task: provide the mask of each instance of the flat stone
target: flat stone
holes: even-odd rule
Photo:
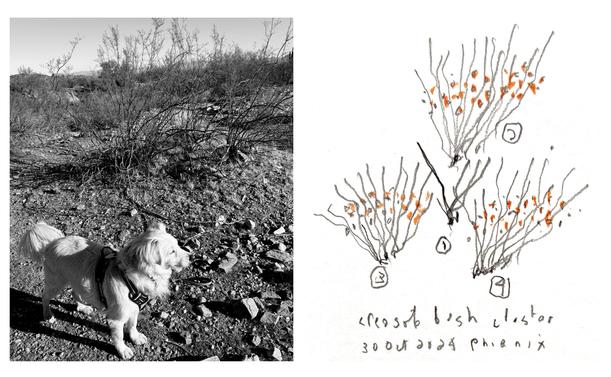
[[[285,263],[288,263],[292,261],[292,256],[288,253],[284,251],[274,250],[270,250],[266,252],[265,256],[270,259],[278,261]]]
[[[253,319],[258,315],[259,311],[259,310],[254,299],[251,298],[241,299],[242,306],[243,305],[251,319]]]
[[[231,253],[227,253],[224,258],[223,258],[219,264],[219,269],[223,270],[225,273],[229,273],[233,268],[237,262],[239,260],[238,259],[235,254]]]
[[[250,343],[255,346],[259,346],[261,343],[261,337],[257,335],[252,335],[250,339]]]
[[[281,227],[277,229],[272,233],[275,235],[280,235],[285,233],[286,231],[284,227],[282,225]]]
[[[273,325],[276,325],[279,319],[279,318],[276,314],[269,312],[265,312],[261,317],[260,319],[261,323]]]
[[[263,291],[265,292],[261,292],[260,297],[261,295],[261,299],[265,300],[266,299],[281,299],[281,298],[276,292],[270,291]]]
[[[282,354],[279,348],[275,347],[274,348],[272,354],[272,358],[278,361],[282,361]]]

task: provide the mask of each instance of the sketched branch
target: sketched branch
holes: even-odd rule
[[[346,236],[351,236],[360,248],[366,250],[375,261],[381,264],[387,264],[391,256],[395,257],[415,235],[417,231],[422,218],[429,208],[433,197],[431,193],[424,191],[432,172],[428,173],[424,179],[418,180],[419,163],[416,165],[411,175],[403,168],[403,158],[401,158],[397,177],[389,182],[393,185],[387,188],[386,169],[383,165],[380,180],[375,180],[367,163],[364,175],[357,172],[358,184],[354,186],[345,178],[343,191],[335,184],[335,192],[342,201],[343,211],[334,211],[331,204],[325,213],[314,214],[321,217],[333,225],[344,229]]]
[[[475,167],[472,172],[471,176],[463,187],[461,185],[466,173],[470,166],[470,160],[463,167],[459,178],[457,182],[452,188],[453,199],[449,202],[445,186],[436,170],[430,161],[419,142],[416,142],[428,166],[438,182],[441,188],[441,202],[438,198],[438,203],[448,219],[448,225],[452,226],[456,222],[459,220],[459,210],[464,207],[465,199],[469,192],[482,178],[491,161],[489,157],[486,162],[482,168],[482,162],[478,160]]]

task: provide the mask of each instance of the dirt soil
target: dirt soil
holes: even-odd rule
[[[190,267],[171,277],[172,293],[166,300],[152,302],[141,312],[138,327],[149,339],[148,345],[138,346],[126,342],[135,352],[134,360],[200,360],[217,357],[221,360],[293,360],[293,235],[292,231],[293,207],[292,156],[290,152],[268,149],[253,152],[247,162],[207,167],[196,161],[187,161],[153,174],[133,175],[126,186],[107,179],[78,179],[67,170],[77,157],[78,144],[86,143],[83,137],[64,136],[45,141],[32,139],[27,143],[11,145],[10,218],[10,360],[120,360],[111,344],[105,315],[99,311],[90,316],[77,312],[68,288],[51,303],[57,321],[52,324],[42,321],[41,295],[43,287],[43,267],[16,254],[19,239],[27,228],[39,221],[44,221],[70,235],[78,235],[120,248],[144,230],[145,224],[155,220],[165,223],[169,232],[193,251]],[[249,312],[242,299],[248,299],[257,306]]]

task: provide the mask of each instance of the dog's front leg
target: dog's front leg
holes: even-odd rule
[[[136,309],[131,314],[127,322],[127,328],[130,338],[134,344],[139,345],[145,344],[148,340],[146,336],[137,330],[137,323],[139,311],[140,310]]]
[[[124,359],[131,359],[134,355],[134,351],[125,344],[123,339],[124,335],[124,330],[125,320],[116,320],[108,319],[110,329],[112,342],[121,358]]]

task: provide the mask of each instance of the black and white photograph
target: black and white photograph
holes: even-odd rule
[[[293,24],[292,18],[10,18],[10,340],[10,361],[112,361],[127,360],[292,361],[293,357]]]

